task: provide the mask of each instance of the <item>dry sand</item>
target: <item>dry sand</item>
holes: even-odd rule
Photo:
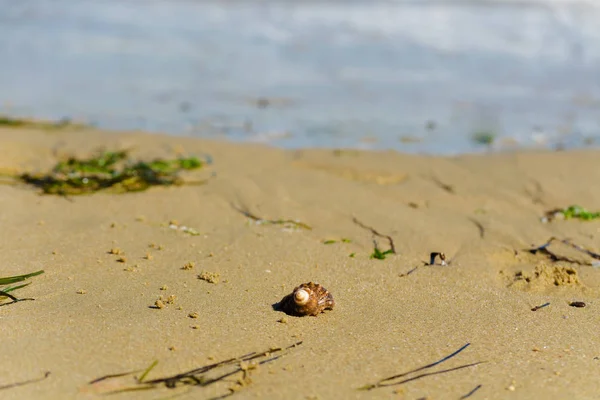
[[[539,219],[547,209],[576,204],[598,209],[600,196],[600,153],[596,151],[536,152],[447,158],[380,152],[313,150],[289,151],[248,144],[244,145],[140,133],[56,132],[28,129],[1,129],[0,134],[0,170],[37,171],[52,167],[58,154],[86,154],[98,148],[132,148],[134,158],[208,153],[215,162],[192,178],[210,178],[206,185],[162,188],[126,195],[99,194],[72,198],[41,196],[35,189],[20,185],[0,185],[0,260],[2,276],[45,270],[17,295],[36,299],[0,307],[2,332],[0,386],[35,379],[52,372],[46,380],[0,390],[1,399],[92,399],[117,383],[87,384],[96,377],[143,369],[159,359],[148,379],[174,374],[253,351],[304,342],[281,357],[250,372],[251,383],[235,394],[238,398],[309,399],[400,398],[459,399],[481,384],[471,399],[599,399],[600,358],[600,268],[559,262],[523,251],[554,236],[568,238],[598,252],[600,222],[560,221],[544,224]],[[271,307],[298,284],[310,281],[322,283],[335,297],[336,308],[316,317],[287,317]],[[109,396],[116,399],[211,398],[228,393],[240,374],[206,387],[161,388]],[[369,391],[358,391],[359,387],[439,360],[467,343],[472,344],[455,357],[420,373],[433,372],[478,362],[482,364]],[[371,259],[373,235],[351,221],[353,217],[392,237],[398,253],[383,260]],[[255,224],[231,206],[243,207],[266,219],[297,219],[313,227],[311,231]],[[453,262],[447,266],[423,266],[431,251],[444,251]],[[167,227],[173,219],[202,233],[194,237]],[[161,309],[150,308],[162,294],[165,301],[174,294],[174,302]],[[218,284],[197,279],[202,272],[219,273]],[[116,262],[119,256],[107,253],[114,247],[123,250],[126,263]],[[351,243],[323,244],[324,240],[347,238]],[[586,308],[570,307],[569,301],[585,301]],[[554,251],[582,258],[563,246]],[[547,302],[551,305],[533,312],[531,308]],[[181,269],[188,261],[196,264],[192,269]],[[378,237],[384,251],[388,242]]]

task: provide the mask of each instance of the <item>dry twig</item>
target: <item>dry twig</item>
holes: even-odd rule
[[[0,386],[0,390],[8,389],[34,383],[40,382],[48,378],[51,373],[48,371],[46,372],[45,372],[44,376],[40,378],[36,378],[28,380]]]
[[[382,234],[373,228],[364,224],[361,222],[355,217],[353,217],[353,222],[357,225],[364,229],[368,230],[375,236],[383,238],[387,240],[388,241],[391,253],[396,254],[395,246],[393,240],[391,236]]]
[[[538,252],[545,255],[554,262],[561,261],[583,265],[594,265],[594,263],[588,262],[582,262],[578,260],[568,257],[559,255],[549,250],[549,246],[556,241],[571,247],[578,251],[582,252],[596,260],[600,260],[600,254],[596,253],[570,241],[570,239],[559,239],[555,237],[551,237],[548,241],[540,246],[527,250],[532,254],[537,254]]]

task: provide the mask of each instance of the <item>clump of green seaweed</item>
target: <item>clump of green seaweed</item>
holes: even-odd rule
[[[46,194],[66,196],[92,194],[104,190],[110,190],[115,193],[121,193],[143,191],[153,186],[164,186],[181,185],[185,183],[179,176],[181,171],[198,169],[203,166],[203,162],[196,157],[180,158],[170,160],[158,159],[151,161],[128,161],[129,153],[126,149],[122,151],[105,151],[88,158],[79,158],[71,157],[64,161],[59,161],[49,173],[33,174],[25,173],[18,176],[21,181],[39,188]]]
[[[350,243],[352,242],[351,239],[345,238],[341,238],[340,240],[332,239],[328,239],[323,241],[323,244],[327,245],[334,244],[339,243],[337,242],[346,243]]]
[[[379,237],[383,238],[387,240],[389,244],[389,249],[384,251],[381,250],[376,240],[373,240],[374,247],[373,252],[370,256],[370,260],[371,259],[385,260],[388,255],[397,254],[395,248],[394,242],[392,236],[382,234],[376,230],[372,227],[366,225],[360,221],[355,217],[353,217],[353,222],[360,227],[367,230],[371,232],[373,236]]]
[[[600,212],[592,212],[578,205],[572,205],[565,208],[559,209],[554,209],[546,212],[545,216],[542,220],[545,222],[551,221],[557,218],[561,218],[566,220],[571,219],[577,219],[585,221],[589,221],[594,220],[600,218]]]
[[[9,293],[11,292],[29,285],[31,282],[26,283],[14,286],[5,286],[25,281],[29,278],[42,274],[45,271],[41,270],[32,273],[21,275],[5,277],[0,277],[0,298],[8,298],[12,300],[12,302],[8,304],[25,300],[34,300],[29,298],[22,298],[20,299]]]
[[[496,134],[492,131],[484,130],[478,130],[473,133],[471,137],[472,141],[477,144],[480,145],[486,146],[490,146],[494,143],[496,138]]]
[[[68,118],[63,118],[56,121],[51,121],[35,120],[12,117],[4,115],[0,115],[0,127],[17,128],[29,128],[49,130],[79,129],[84,129],[86,125],[74,122]]]
[[[377,243],[378,242],[374,241],[374,248],[373,252],[370,256],[371,259],[385,260],[388,255],[395,254],[394,250],[390,248],[390,249],[383,251],[379,248]]]

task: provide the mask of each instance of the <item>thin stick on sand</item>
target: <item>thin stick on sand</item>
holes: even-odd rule
[[[482,384],[480,384],[478,385],[466,394],[460,397],[459,400],[464,400],[470,397],[482,387]]]
[[[48,371],[46,372],[45,372],[44,376],[40,378],[36,378],[28,380],[0,386],[0,390],[8,389],[16,387],[18,387],[30,384],[40,382],[48,378],[51,373]]]
[[[391,236],[382,234],[380,233],[372,227],[366,225],[361,222],[355,217],[353,217],[353,222],[357,225],[364,229],[368,230],[375,236],[383,238],[387,240],[389,244],[391,252],[391,253],[396,254],[395,246],[393,240]]]
[[[467,343],[456,351],[433,363],[402,373],[391,376],[380,380],[376,383],[363,386],[358,390],[370,390],[381,387],[396,386],[429,376],[437,375],[462,369],[478,365],[485,362],[478,362],[467,364],[452,368],[433,372],[424,373],[396,382],[391,382],[391,381],[411,375],[436,366],[454,357],[467,348],[471,343]]]

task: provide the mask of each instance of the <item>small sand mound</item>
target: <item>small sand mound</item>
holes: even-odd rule
[[[560,266],[544,264],[538,264],[532,272],[528,273],[523,271],[519,271],[514,274],[513,282],[509,285],[525,290],[543,289],[553,287],[578,287],[583,285],[580,280],[576,269],[568,266]]]

